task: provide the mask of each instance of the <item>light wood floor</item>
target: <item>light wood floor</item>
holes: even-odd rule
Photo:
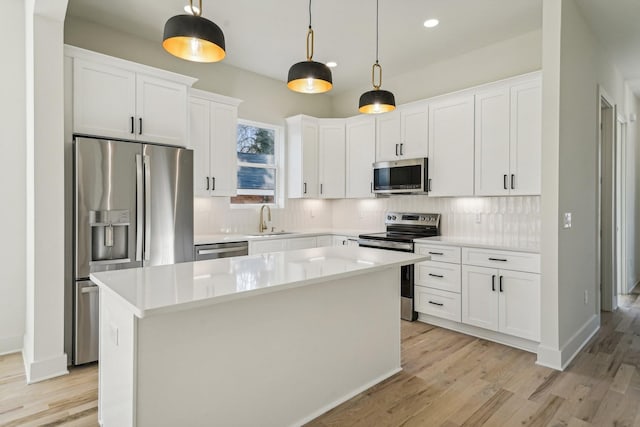
[[[603,313],[601,329],[564,373],[534,365],[535,355],[508,347],[420,323],[403,323],[403,371],[352,399],[308,424],[312,427],[345,426],[586,426],[640,426],[640,296],[636,294],[622,298],[620,309],[613,313]],[[97,426],[97,366],[93,365],[72,369],[70,375],[26,386],[20,355],[0,356],[0,426]]]

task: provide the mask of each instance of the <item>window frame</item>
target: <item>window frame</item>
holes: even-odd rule
[[[229,204],[232,209],[257,209],[264,205],[274,208],[284,208],[285,202],[284,191],[285,193],[284,154],[285,149],[284,144],[284,126],[238,118],[237,125],[244,125],[266,129],[274,131],[274,165],[254,163],[241,162],[237,155],[237,135],[236,138],[236,174],[239,167],[249,167],[270,169],[274,169],[275,181],[275,194],[273,203],[234,203],[229,198]],[[236,193],[239,189],[237,183],[236,185]]]

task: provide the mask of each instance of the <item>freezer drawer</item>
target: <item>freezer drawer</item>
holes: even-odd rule
[[[77,281],[75,285],[74,293],[75,297],[74,327],[73,360],[74,364],[77,365],[92,362],[98,360],[99,340],[99,299],[98,286],[90,281]]]

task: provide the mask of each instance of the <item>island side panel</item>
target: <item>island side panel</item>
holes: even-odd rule
[[[392,267],[385,270],[233,301],[196,309],[141,318],[138,325],[138,361],[137,418],[139,426],[197,425],[272,426],[300,425],[400,370],[400,267]]]
[[[99,316],[100,320],[99,371],[99,423],[103,427],[135,426],[135,401],[136,327],[137,319],[119,297],[115,296],[112,292],[100,287],[100,305]]]

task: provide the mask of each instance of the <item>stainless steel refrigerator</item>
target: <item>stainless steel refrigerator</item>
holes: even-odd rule
[[[76,137],[74,145],[74,229],[73,332],[73,363],[76,365],[98,360],[98,288],[89,279],[89,273],[111,270],[193,261],[193,152],[187,149],[132,142]]]

